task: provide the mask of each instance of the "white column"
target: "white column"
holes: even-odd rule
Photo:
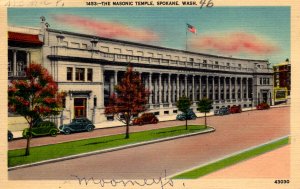
[[[172,95],[171,88],[171,74],[168,74],[168,102],[170,107],[172,105],[171,100],[171,93]]]
[[[229,77],[229,96],[230,102],[232,99],[232,79],[233,78]]]
[[[178,102],[180,95],[180,88],[179,90],[180,87],[179,82],[180,82],[179,78],[179,74],[177,74],[176,79],[177,79],[176,83],[176,87],[177,91],[176,90],[177,94],[177,99],[176,99]]]
[[[212,78],[212,90],[213,94],[212,92],[213,98],[212,98],[214,102],[215,98],[215,89],[214,76]]]
[[[154,104],[158,104],[158,97],[157,99],[158,95],[157,97],[158,92],[157,87],[158,89],[158,82],[157,77],[154,81],[154,87],[155,85],[154,92],[154,96],[155,94],[154,99],[155,100]]]
[[[163,74],[159,73],[159,84],[158,88],[159,92],[159,104],[163,103],[162,102],[162,75]]]
[[[208,83],[209,85],[208,79],[209,81],[209,77],[207,74],[206,79],[206,98],[209,98],[209,88],[207,87],[209,87]]]
[[[199,100],[203,99],[202,98],[202,85],[201,74],[199,77]]]
[[[237,96],[237,77],[235,77],[235,99],[237,100],[238,99]]]
[[[224,77],[224,99],[226,103],[227,92],[226,79],[226,77]]]
[[[114,85],[118,85],[118,71],[114,71]],[[140,74],[140,76],[141,76],[141,75]]]
[[[249,83],[248,82],[249,78],[247,76],[246,81],[246,98],[248,102],[249,98],[249,94],[248,96],[249,92],[248,94],[249,90],[248,87],[249,89]]]
[[[15,50],[13,50],[13,76],[16,76],[17,74],[17,59],[16,56],[17,58],[16,54],[17,56],[17,51]]]
[[[220,102],[221,98],[221,88],[220,79],[220,75],[218,78],[218,99]]]
[[[196,76],[192,75],[192,102],[195,102],[195,89],[194,91],[195,85],[195,80],[194,82],[195,78],[195,77]]]
[[[26,59],[27,63],[26,61],[26,66],[28,69],[30,62],[30,52],[28,50],[26,53]]]
[[[188,93],[187,86],[187,75],[185,75],[185,87],[184,85],[185,93],[185,97],[189,97],[186,95],[188,94],[187,91]]]
[[[152,105],[153,101],[152,100],[153,96],[152,92],[153,88],[152,83],[152,74],[150,71],[149,75],[149,79],[148,84],[150,94],[149,95],[149,104]]]
[[[114,76],[110,75],[109,74],[110,78],[110,94],[111,96],[114,92],[114,77],[116,76],[112,75]],[[115,75],[115,72],[114,73]]]
[[[243,102],[243,96],[244,98],[243,91],[243,78],[241,77],[240,83],[241,81],[240,86],[241,90],[240,88],[241,95],[241,99]]]

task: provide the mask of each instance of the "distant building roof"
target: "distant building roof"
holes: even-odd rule
[[[286,65],[290,65],[291,63],[288,61],[284,61],[286,62],[282,62],[274,65],[274,67],[282,66]]]

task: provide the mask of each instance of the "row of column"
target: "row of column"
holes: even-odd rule
[[[23,75],[19,75],[22,74],[20,73],[25,71],[25,67],[29,67],[28,66],[30,62],[30,52],[28,51],[22,51],[12,50],[13,56],[13,58],[11,63],[12,63],[11,67],[13,76],[25,76]],[[17,60],[17,54],[18,52],[22,52],[26,53],[26,60],[21,60],[23,61],[25,62],[19,62],[21,61]]]
[[[155,104],[170,103],[168,104],[175,103],[182,95],[190,97],[193,102],[196,101],[195,93],[197,89],[197,95],[200,99],[205,96],[205,97],[210,98],[215,101],[222,100],[229,100],[244,99],[249,100],[249,96],[252,92],[252,78],[246,77],[215,76],[205,75],[198,75],[176,74],[154,73],[142,73],[142,78],[146,86],[150,92],[149,100],[149,104]],[[118,77],[118,71],[114,71],[114,75],[110,79],[111,90],[111,94],[115,91],[113,86],[117,85]],[[221,78],[223,78],[222,86],[224,90],[221,90]],[[195,85],[195,78],[198,78],[197,85]],[[190,83],[188,80],[189,76],[192,78]],[[203,86],[203,79],[204,77],[206,82]],[[217,78],[217,86],[216,88],[215,78]],[[232,86],[232,81],[234,81],[234,86]],[[230,87],[226,87],[228,83]],[[209,86],[211,86],[211,90],[209,90]],[[164,74],[168,77],[163,77]],[[229,89],[229,96],[228,93],[227,89]],[[184,78],[180,77],[184,75]],[[229,77],[229,83],[227,82]],[[181,86],[185,86],[182,89]],[[171,75],[176,76],[175,78]],[[239,87],[238,84],[238,79],[239,81]],[[244,83],[243,81],[247,81]],[[243,85],[247,85],[244,87]],[[251,90],[250,92],[249,87]]]

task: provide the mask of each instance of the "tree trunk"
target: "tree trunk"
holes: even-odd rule
[[[29,136],[27,138],[27,143],[26,147],[25,156],[29,156],[30,154],[30,142],[32,135],[31,134],[32,130],[32,126],[33,124],[31,120],[29,130]]]
[[[186,131],[187,129],[187,115],[186,117]]]
[[[126,124],[126,132],[125,139],[128,139],[129,137],[129,121],[127,119]]]
[[[207,127],[207,122],[206,115],[206,111],[205,113],[205,127]]]

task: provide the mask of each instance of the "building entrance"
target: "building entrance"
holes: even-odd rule
[[[86,117],[86,103],[87,99],[85,98],[74,98],[74,108],[75,118],[80,117]]]
[[[265,92],[263,93],[262,94],[263,102],[267,103],[268,101],[268,94],[269,93]]]

